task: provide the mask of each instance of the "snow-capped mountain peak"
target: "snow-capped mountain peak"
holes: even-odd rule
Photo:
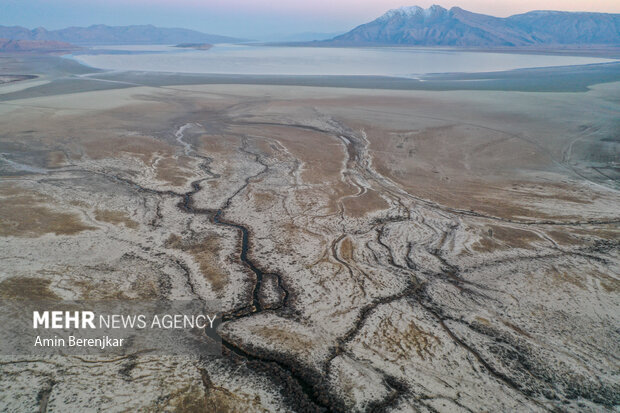
[[[417,16],[424,18],[430,17],[436,14],[446,12],[446,9],[438,5],[433,5],[427,9],[417,6],[405,6],[395,9],[391,9],[378,19],[381,20],[389,20],[395,17],[411,18]]]
[[[620,14],[547,11],[535,11],[503,18],[470,12],[454,6],[449,11],[440,6],[434,5],[426,10],[418,6],[404,7],[390,10],[377,19],[357,27],[350,31],[331,40],[335,43],[348,44],[401,44],[431,46],[503,47],[512,46],[596,44],[597,45],[620,45],[620,35],[617,28],[620,27]]]

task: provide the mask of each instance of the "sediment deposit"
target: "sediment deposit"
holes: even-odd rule
[[[134,356],[117,359],[4,357],[0,363],[0,406],[11,411],[78,411],[95,405],[109,411],[143,410],[190,411],[535,411],[556,410],[603,411],[619,404],[618,367],[620,193],[617,186],[619,85],[611,82],[584,93],[438,92],[237,85],[147,86],[9,100],[0,103],[3,127],[0,133],[0,298],[124,299],[219,299],[222,303],[224,356],[202,358]]]

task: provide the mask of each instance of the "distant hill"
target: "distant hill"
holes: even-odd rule
[[[182,48],[189,48],[199,50],[210,50],[213,46],[213,45],[206,43],[183,43],[176,45],[173,47]]]
[[[433,46],[458,46],[479,47],[502,46],[577,45],[589,44],[612,45],[620,45],[620,14],[542,11],[536,11],[504,18],[474,13],[455,7],[448,10],[440,6],[435,5],[427,9],[415,6],[390,10],[375,20],[359,26],[344,34],[333,38],[327,42],[336,45],[381,44],[391,44]]]
[[[161,28],[150,25],[116,26],[97,25],[86,27],[73,27],[57,30],[48,30],[44,28],[29,29],[18,26],[9,27],[0,25],[0,38],[19,40],[38,40],[66,42],[78,45],[104,45],[142,44],[216,43],[227,43],[238,42],[242,40],[236,38],[203,33],[192,30],[176,28]]]
[[[515,25],[532,36],[537,42],[545,44],[620,44],[620,14],[547,11],[533,11],[527,13],[512,16],[506,19],[511,24]]]
[[[68,43],[55,41],[27,40],[22,40],[4,39],[0,38],[0,52],[64,52],[79,49],[79,47]]]

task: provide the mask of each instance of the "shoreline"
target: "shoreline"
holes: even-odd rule
[[[307,42],[266,42],[242,43],[247,46],[294,47],[329,48],[362,49],[365,48],[379,49],[394,48],[398,49],[433,50],[449,52],[466,52],[499,53],[533,55],[531,54],[543,55],[582,56],[620,59],[620,45],[574,45],[542,46],[521,47],[517,46],[491,47],[459,46],[432,46],[401,44],[368,43],[342,44],[335,44],[323,43],[323,41],[311,41]]]
[[[620,81],[620,61],[582,65],[530,68],[496,72],[464,73],[439,73],[422,75],[416,78],[380,76],[330,75],[244,75],[104,70],[85,65],[72,57],[39,55],[17,59],[8,57],[11,74],[33,75],[32,71],[33,65],[44,65],[51,74],[45,84],[36,84],[30,87],[0,94],[0,102],[21,99],[91,91],[116,89],[140,86],[155,87],[190,85],[212,85],[216,84],[282,86],[295,86],[382,90],[425,91],[510,91],[533,92],[586,92],[593,85]]]
[[[272,46],[227,46],[213,48],[212,53],[201,55],[192,54],[186,59],[176,55],[177,51],[174,46],[142,48],[130,51],[109,49],[105,51],[97,50],[66,54],[62,57],[92,68],[106,71],[131,72],[151,72],[214,76],[218,75],[255,77],[264,76],[294,77],[323,76],[355,77],[368,76],[413,79],[426,77],[432,74],[457,72],[464,74],[495,73],[526,69],[577,66],[620,62],[620,57],[579,55],[559,51],[539,50],[534,53],[522,50],[427,47],[392,47],[330,48],[295,48]],[[297,50],[301,51],[299,58],[295,57]],[[319,70],[316,64],[325,64]]]

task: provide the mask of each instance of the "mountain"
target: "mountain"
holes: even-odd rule
[[[434,5],[427,9],[416,6],[393,9],[371,22],[361,25],[342,35],[333,38],[329,42],[336,45],[377,44],[399,44],[433,46],[460,46],[481,47],[504,46],[559,45],[594,44],[620,44],[620,14],[536,11],[504,18],[474,13],[455,7],[448,10],[440,6]]]
[[[518,26],[521,30],[526,31],[537,41],[543,43],[572,44],[620,44],[620,14],[563,12],[555,11],[531,11],[533,12],[511,16],[505,20]]]
[[[241,41],[241,39],[198,32],[193,30],[176,28],[161,28],[150,25],[116,26],[97,25],[86,27],[73,27],[57,30],[48,30],[44,28],[38,28],[31,30],[18,26],[9,27],[0,25],[0,38],[5,38],[17,40],[34,40],[57,41],[83,45],[99,45],[104,44],[108,45],[133,44],[167,44],[190,43],[228,43]]]
[[[4,39],[0,38],[0,52],[8,52],[12,53],[17,52],[65,52],[78,49],[80,48],[71,44],[63,42],[53,41],[29,40],[20,40]]]

